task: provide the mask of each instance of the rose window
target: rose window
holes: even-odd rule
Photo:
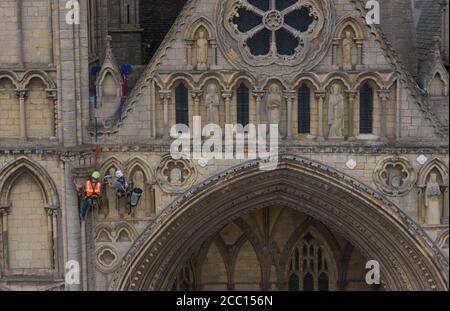
[[[218,43],[224,54],[231,63],[242,69],[272,76],[285,76],[289,74],[295,74],[313,67],[322,60],[331,41],[332,27],[335,20],[334,8],[331,0],[221,0],[218,5],[218,9],[216,14]],[[256,67],[266,67],[263,71]]]
[[[309,4],[303,4],[296,0],[241,0],[236,5],[236,10],[230,15],[230,21],[239,36],[241,36],[244,45],[253,56],[268,55],[294,55],[298,49],[302,48],[308,35],[312,33],[319,20],[319,16],[314,12],[314,8]]]

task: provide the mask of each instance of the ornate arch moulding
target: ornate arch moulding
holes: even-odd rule
[[[448,290],[448,261],[439,248],[413,220],[381,194],[356,180],[334,169],[303,157],[284,155],[280,158],[278,170],[263,173],[259,169],[259,161],[250,161],[222,172],[191,188],[163,210],[157,219],[146,228],[126,255],[120,268],[114,275],[111,285],[112,290],[160,290],[168,288],[174,272],[184,258],[188,258],[204,240],[225,225],[246,213],[275,204],[282,204],[287,207],[296,209],[320,221],[333,230],[337,231],[368,258],[379,260],[380,264],[386,269],[383,278],[388,290]],[[326,199],[331,192],[333,196],[333,201]]]

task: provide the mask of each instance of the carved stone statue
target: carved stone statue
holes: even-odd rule
[[[212,83],[208,86],[207,91],[207,93],[205,99],[205,106],[207,110],[207,118],[208,124],[215,124],[219,125],[219,113],[220,99],[218,94],[216,84]]]
[[[176,167],[175,167],[171,169],[169,179],[170,184],[174,185],[178,185],[182,184],[182,171],[180,168]]]
[[[270,85],[268,94],[267,99],[266,108],[267,106],[268,123],[271,124],[279,124],[281,119],[282,96],[281,91],[278,85],[277,84],[274,84]]]
[[[345,107],[344,98],[342,94],[341,88],[338,84],[332,85],[331,93],[329,99],[328,123],[330,126],[329,139],[343,139],[344,119]]]
[[[398,191],[402,184],[402,173],[401,171],[397,169],[392,169],[394,170],[389,171],[388,179],[388,183],[391,188],[396,191]]]
[[[426,186],[425,193],[425,223],[431,225],[440,224],[441,220],[442,201],[441,198],[442,194],[436,173],[432,173],[428,182]]]
[[[346,30],[345,35],[345,36],[342,42],[342,53],[343,65],[344,69],[351,70],[352,68],[352,54],[354,42],[353,43],[353,38],[351,32],[347,31]]]
[[[200,70],[207,70],[209,43],[207,39],[206,38],[205,33],[203,30],[199,31],[199,36],[196,42],[197,60],[197,69]]]

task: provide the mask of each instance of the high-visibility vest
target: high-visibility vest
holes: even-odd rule
[[[92,182],[89,180],[87,180],[86,183],[86,196],[88,197],[97,196],[101,196],[101,183],[99,182],[95,183],[95,186],[93,186]]]

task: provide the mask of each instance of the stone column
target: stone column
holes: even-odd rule
[[[381,115],[381,123],[380,140],[385,142],[386,140],[387,142],[387,106],[389,99],[390,91],[387,89],[383,89],[378,91],[379,99],[380,97],[381,107],[380,111]]]
[[[48,206],[44,208],[46,208],[48,221],[48,239],[51,246],[50,251],[51,265],[55,271],[58,271],[58,260],[57,253],[58,255],[57,230],[57,223],[58,207],[52,206]]]
[[[217,43],[215,39],[211,39],[210,41],[211,51],[211,69],[216,69],[217,67]]]
[[[12,205],[0,205],[0,222],[2,233],[2,245],[0,245],[2,247],[3,261],[3,266],[5,270],[9,270],[8,247],[8,216],[11,206]],[[1,272],[0,270],[0,274],[1,276]]]
[[[292,129],[292,106],[294,95],[295,97],[295,92],[293,91],[286,91],[284,95],[286,101],[287,111],[287,132],[286,130],[287,135],[287,139],[291,139],[293,130]]]
[[[346,91],[348,98],[349,107],[348,112],[349,110],[349,117],[348,115],[349,121],[349,136],[348,140],[351,141],[355,141],[356,134],[355,123],[356,125],[355,118],[356,115],[355,110],[355,103],[357,96],[357,91],[351,90],[350,91]]]
[[[262,99],[265,93],[264,91],[257,89],[253,91],[256,101],[255,114],[256,112],[256,125],[257,127],[260,123],[261,125],[260,107]]]
[[[49,67],[53,67],[54,65],[53,36],[53,0],[48,0],[48,27],[47,32],[48,30],[48,43],[49,63]]]
[[[17,22],[16,33],[18,41],[18,65],[22,67],[24,66],[24,52],[23,41],[22,20],[22,0],[16,0],[16,10]]]
[[[357,49],[357,62],[356,67],[357,69],[361,69],[363,65],[363,45],[364,39],[355,39],[355,41]]]
[[[323,115],[324,109],[323,111],[324,100],[326,96],[326,93],[321,91],[315,93],[318,104],[318,116],[317,137],[317,141],[324,141],[323,124]]]
[[[229,90],[222,92],[222,97],[224,98],[225,104],[225,124],[231,124],[231,104],[233,92]]]
[[[82,263],[81,236],[81,231],[79,211],[80,202],[73,183],[73,176],[71,170],[72,170],[74,158],[63,158],[61,158],[64,168],[64,180],[65,190],[63,198],[65,202],[66,227],[67,255],[66,262],[71,261],[76,261],[81,269]],[[66,288],[70,291],[78,291],[82,290],[81,284],[68,284]],[[80,281],[82,282],[85,277],[80,268]]]
[[[192,93],[192,97],[194,101],[194,116],[199,116],[201,115],[200,110],[200,103],[202,96],[203,92],[200,90],[194,90]]]
[[[338,69],[339,67],[339,57],[338,59],[339,54],[340,38],[335,38],[334,40],[333,38],[332,49],[332,66],[334,69]]]
[[[53,132],[51,139],[55,139],[60,136],[60,142],[62,142],[62,136],[59,135],[58,127],[60,123],[59,116],[59,111],[57,103],[57,90],[55,89],[48,89],[46,90],[47,94],[47,98],[52,102],[53,110],[52,126]]]
[[[193,70],[192,57],[193,59],[193,44],[194,44],[193,40],[186,40],[185,44],[186,46],[186,62],[187,70]]]
[[[25,102],[25,98],[26,100],[28,90],[26,89],[19,89],[16,91],[19,101],[19,106],[20,126],[20,138],[24,140],[28,139],[27,138],[26,131],[26,117]]]
[[[444,184],[442,192],[443,192],[443,196],[444,200],[443,205],[442,218],[441,223],[447,225],[449,224],[449,177],[447,174],[444,179]]]
[[[163,132],[163,138],[167,139],[170,135],[169,122],[169,103],[171,96],[171,91],[169,90],[162,90],[164,91],[160,91],[160,98],[162,99],[163,103]]]

